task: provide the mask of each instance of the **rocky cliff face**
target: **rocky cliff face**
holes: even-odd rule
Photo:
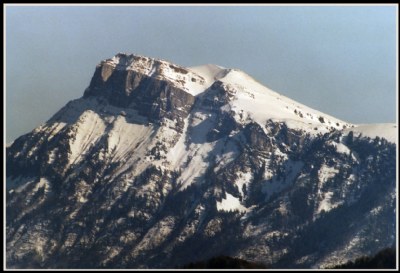
[[[186,118],[194,103],[195,97],[187,91],[185,84],[187,81],[196,82],[200,84],[204,83],[204,79],[200,76],[186,69],[173,64],[140,56],[121,54],[117,54],[114,58],[101,62],[97,67],[94,75],[89,86],[84,94],[84,98],[96,97],[97,98],[103,98],[110,104],[118,107],[129,108],[137,110],[140,115],[147,117],[154,122],[158,122],[165,117],[171,120],[176,120],[181,130],[183,126],[183,119]]]
[[[327,266],[372,253],[394,243],[396,234],[396,144],[383,137],[365,137],[357,131],[357,126],[336,119],[295,102],[263,87],[243,72],[214,66],[183,68],[167,62],[134,55],[118,54],[113,58],[100,63],[83,97],[70,102],[48,121],[28,134],[20,137],[7,150],[7,207],[6,211],[7,267],[14,268],[170,268],[220,255],[228,255],[281,268],[303,268]]]

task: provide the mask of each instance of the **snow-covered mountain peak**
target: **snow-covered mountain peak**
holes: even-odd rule
[[[197,67],[193,69],[205,78],[209,79],[212,75],[215,81],[213,87],[228,93],[228,102],[222,107],[226,110],[234,113],[236,122],[247,123],[247,120],[257,121],[263,128],[269,119],[278,122],[284,122],[290,128],[303,130],[314,135],[329,132],[335,130],[339,130],[353,126],[352,124],[341,120],[306,106],[276,92],[270,89],[256,80],[246,73],[237,69],[228,69],[207,65],[208,66]]]
[[[374,137],[385,132],[386,139],[397,138],[397,129],[394,124],[354,126],[301,104],[271,90],[242,71],[213,65],[185,68],[161,60],[120,53],[100,63],[83,97],[70,102],[49,120],[29,133],[16,139],[6,150],[7,245],[6,249],[7,267],[16,268],[170,268],[222,254],[233,254],[254,261],[266,261],[273,267],[315,268],[364,255],[393,244],[396,238],[396,145]]]
[[[186,74],[190,71],[184,68],[164,60],[153,58],[135,54],[119,53],[109,59],[103,60],[98,66],[102,66],[106,64],[114,67],[118,70],[128,70],[139,72],[149,76],[157,76],[168,75],[167,72],[171,72],[179,74]],[[172,69],[172,71],[167,71],[168,67]]]
[[[119,53],[112,58],[102,61],[97,67],[89,87],[85,92],[85,97],[93,96],[106,98],[112,104],[120,107],[139,108],[143,107],[142,113],[150,114],[153,120],[166,116],[168,112],[177,112],[172,115],[175,119],[181,110],[187,114],[195,101],[195,97],[206,97],[219,108],[232,111],[235,116],[235,120],[243,124],[250,120],[256,121],[264,128],[268,120],[284,122],[291,128],[304,130],[313,134],[325,133],[331,131],[351,127],[352,125],[301,104],[271,90],[241,70],[226,68],[212,64],[186,68],[166,61],[133,54]],[[161,108],[161,112],[157,111],[156,104]],[[164,101],[164,97],[169,97],[169,102]],[[219,90],[216,94],[214,90]]]
[[[203,77],[186,68],[169,62],[164,60],[147,57],[135,54],[118,53],[112,58],[104,60],[97,66],[99,82],[107,83],[109,80],[113,80],[113,77],[126,77],[127,85],[132,85],[129,81],[133,81],[133,88],[135,87],[134,85],[144,78],[150,78],[167,82],[173,86],[184,90],[190,94],[195,95],[203,91],[208,87]],[[126,90],[131,87],[126,86]]]
[[[221,92],[227,94],[226,99],[217,103],[223,111],[228,110],[233,114],[236,121],[243,124],[250,120],[259,123],[263,129],[268,120],[285,123],[289,128],[304,130],[313,135],[355,127],[356,125],[343,121],[297,102],[268,88],[246,73],[238,69],[227,68],[213,64],[209,64],[186,68],[164,60],[134,54],[118,53],[114,57],[101,61],[97,67],[89,87],[85,92],[85,97],[94,96],[105,97],[112,105],[133,108],[144,108],[140,112],[146,116],[150,115],[153,121],[166,114],[159,114],[157,109],[153,109],[156,102],[159,106],[164,97],[168,96],[173,103],[161,104],[162,111],[175,112],[172,116],[177,117],[182,109],[187,114],[195,101],[195,97],[207,96],[212,100],[219,100],[212,89],[216,88]],[[394,133],[380,134],[382,126],[375,127],[377,135],[381,135],[394,143]],[[388,132],[393,130],[382,130]]]

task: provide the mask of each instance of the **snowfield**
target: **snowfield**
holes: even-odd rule
[[[358,135],[364,136],[372,138],[378,137],[382,137],[389,141],[393,143],[398,144],[398,126],[394,123],[382,123],[378,124],[363,124],[357,125],[353,128],[349,128],[344,130],[345,133],[350,133],[348,132],[352,131]]]

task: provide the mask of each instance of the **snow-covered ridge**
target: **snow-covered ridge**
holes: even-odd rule
[[[176,65],[166,61],[132,54],[120,53],[110,59],[104,60],[99,65],[103,67],[102,76],[105,82],[114,69],[119,70],[133,71],[157,79],[165,80],[182,89],[194,96],[198,96],[202,94],[212,85],[216,82],[220,82],[225,90],[233,95],[228,105],[224,106],[226,109],[235,113],[235,120],[240,121],[248,117],[257,122],[264,127],[267,120],[284,122],[291,128],[304,130],[312,134],[325,133],[334,130],[341,130],[353,126],[352,124],[338,119],[308,107],[290,99],[268,88],[261,84],[244,72],[237,69],[228,69],[217,65],[211,64],[186,68]]]
[[[224,77],[220,79],[224,84],[235,96],[230,105],[231,110],[240,113],[240,117],[236,116],[236,120],[249,117],[264,126],[268,119],[279,122],[285,122],[289,128],[304,130],[312,134],[318,134],[346,128],[353,126],[352,124],[341,120],[306,106],[280,94],[264,86],[243,71],[232,69]]]
[[[161,59],[152,58],[134,54],[119,53],[113,57],[102,61],[99,65],[102,69],[101,74],[103,81],[107,81],[114,70],[129,71],[157,79],[164,80],[194,96],[200,96],[211,86],[217,82],[222,83],[222,87],[232,95],[228,104],[223,106],[225,110],[234,113],[236,121],[244,123],[249,118],[264,126],[268,120],[285,123],[289,128],[303,130],[313,135],[330,132],[334,130],[354,131],[370,137],[381,136],[392,142],[397,144],[397,125],[391,124],[355,125],[331,116],[306,106],[280,94],[266,87],[241,70],[225,68],[221,66],[210,64],[186,68]]]
[[[211,83],[219,79],[224,77],[229,71],[229,69],[213,64],[207,64],[205,65],[197,66],[193,67],[189,67],[188,69],[200,75],[209,83]]]
[[[382,123],[378,124],[363,124],[357,125],[353,128],[349,128],[344,130],[344,133],[348,133],[351,131],[356,134],[359,135],[372,138],[378,137],[382,137],[389,141],[390,142],[395,143],[397,146],[398,140],[398,128],[397,124],[393,123]]]
[[[313,134],[325,133],[334,130],[342,130],[346,132],[354,131],[368,137],[374,138],[377,136],[385,138],[389,141],[397,144],[398,134],[398,130],[397,125],[393,123],[371,124],[364,124],[356,125],[339,119],[311,108],[295,101],[272,90],[263,85],[243,71],[236,69],[229,69],[219,66],[211,64],[200,66],[192,67],[188,68],[203,77],[210,86],[212,81],[219,81],[223,83],[224,88],[235,95],[231,102],[225,108],[236,113],[235,118],[238,122],[248,116],[263,126],[268,119],[276,121],[284,121],[289,128],[305,130],[307,132]]]

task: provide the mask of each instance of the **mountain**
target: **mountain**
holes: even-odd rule
[[[161,60],[120,53],[99,64],[82,98],[71,101],[46,122],[31,132],[16,139],[6,150],[6,262],[8,268],[175,268],[197,261],[219,256],[228,256],[277,268],[313,268],[333,266],[364,255],[370,255],[393,244],[396,239],[396,164],[397,124],[357,125],[342,121],[294,101],[267,88],[242,71],[213,65],[186,68]]]

